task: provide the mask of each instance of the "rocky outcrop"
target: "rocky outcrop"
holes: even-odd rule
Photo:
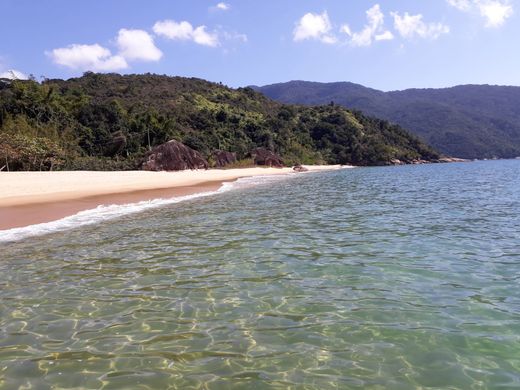
[[[142,166],[142,170],[159,171],[176,171],[190,169],[208,169],[208,163],[200,153],[178,141],[172,140],[155,147],[147,154],[146,160]]]
[[[236,153],[226,151],[216,150],[212,153],[215,163],[216,168],[221,168],[234,163],[237,161],[236,157]]]
[[[431,161],[420,159],[414,159],[409,162],[409,164],[410,164],[416,165],[427,164],[431,163]]]
[[[305,172],[309,171],[309,169],[299,164],[298,164],[293,167],[293,171],[298,172]]]
[[[104,149],[104,156],[112,157],[122,152],[127,144],[127,139],[125,135],[124,135],[122,131],[118,131],[114,133],[113,132],[111,140],[107,144]]]
[[[404,165],[407,163],[398,159],[391,159],[390,162],[391,165]]]
[[[376,165],[380,165],[382,166],[393,165],[417,165],[434,163],[439,161],[435,160],[430,160],[432,161],[421,159],[415,159],[407,160],[409,159],[403,160],[395,159],[391,159],[389,162],[383,161],[379,164]]]
[[[280,168],[284,167],[284,163],[280,156],[269,150],[263,147],[259,147],[251,151],[251,156],[254,160],[254,164],[257,165],[272,167]]]
[[[387,163],[379,164],[382,165],[415,165],[435,163],[441,163],[464,162],[469,161],[464,159],[453,157],[442,157],[438,159],[429,160],[419,159],[406,160],[392,159]]]
[[[440,163],[444,163],[461,162],[467,162],[470,160],[460,158],[452,157],[442,157],[438,159],[439,164]]]

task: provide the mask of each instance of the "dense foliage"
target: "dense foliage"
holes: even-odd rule
[[[520,156],[520,88],[482,85],[469,85],[443,89],[413,89],[401,91],[383,92],[350,83],[321,83],[295,81],[287,83],[254,88],[281,102],[296,104],[325,104],[331,101],[348,108],[358,109],[368,114],[383,118],[400,125],[414,133],[445,154],[465,158],[508,158]]]
[[[152,75],[127,75],[86,73],[83,77],[67,80],[47,80],[41,84],[33,81],[0,81],[0,168],[8,163],[11,169],[134,169],[140,166],[146,153],[154,146],[172,139],[178,140],[209,157],[215,149],[235,152],[239,160],[247,160],[255,147],[266,147],[282,155],[286,164],[303,163],[349,163],[361,165],[384,164],[391,160],[436,159],[438,154],[399,127],[334,105],[315,107],[294,106],[277,103],[250,88],[234,89],[202,80]]]

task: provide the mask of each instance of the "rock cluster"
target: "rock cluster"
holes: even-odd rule
[[[383,163],[379,165],[408,165],[410,164],[415,165],[435,163],[445,163],[460,162],[464,162],[469,161],[464,159],[453,157],[442,157],[436,160],[428,160],[418,159],[406,160],[392,159],[387,163]]]
[[[280,156],[269,150],[263,147],[259,147],[252,150],[251,155],[254,161],[254,164],[257,165],[272,167],[280,168],[284,167],[284,163]]]
[[[208,169],[208,163],[200,153],[178,141],[172,140],[155,147],[147,154],[146,160],[142,166],[142,170],[157,171],[176,171],[190,169]]]
[[[438,159],[437,162],[442,163],[462,162],[467,162],[470,160],[454,157],[442,157]]]
[[[216,150],[214,151],[213,152],[213,156],[215,163],[215,167],[220,168],[221,168],[234,163],[237,161],[236,157],[236,153],[225,151],[220,150]]]
[[[293,169],[296,172],[307,172],[309,169],[299,164],[298,164],[294,166]]]
[[[110,141],[107,144],[104,149],[104,155],[107,156],[112,157],[122,152],[127,144],[127,139],[125,135],[124,135],[122,131],[117,131],[111,135],[112,137]]]

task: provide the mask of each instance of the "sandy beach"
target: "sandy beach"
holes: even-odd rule
[[[55,220],[105,204],[124,204],[153,199],[188,195],[203,192],[216,190],[225,182],[233,181],[243,177],[288,174],[293,172],[292,168],[255,168],[219,170],[207,170],[167,172],[131,171],[102,172],[98,171],[18,172],[0,172],[0,230],[31,225]],[[306,166],[310,172],[338,169],[342,166]]]

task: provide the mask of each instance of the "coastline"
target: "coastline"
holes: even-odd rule
[[[166,172],[134,171],[67,171],[45,172],[0,172],[0,231],[54,221],[66,217],[103,205],[113,204],[120,205],[162,198],[179,197],[218,190],[225,182],[231,182],[241,178],[267,175],[296,174],[291,168],[266,168],[257,167],[222,170],[213,169],[209,170]],[[324,171],[345,168],[338,165],[327,166],[306,166],[310,172]]]

